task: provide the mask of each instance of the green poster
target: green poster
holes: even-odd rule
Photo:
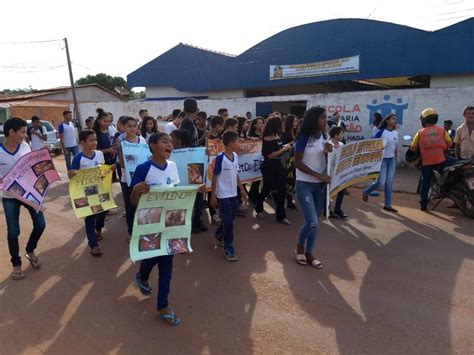
[[[152,188],[150,192],[141,196],[135,215],[132,237],[130,244],[130,259],[134,261],[160,256],[192,252],[191,241],[191,224],[193,208],[198,186],[179,186],[179,187],[155,189]]]

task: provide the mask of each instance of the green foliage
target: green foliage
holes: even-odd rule
[[[131,98],[132,94],[131,90],[129,88],[125,79],[121,77],[115,76],[115,77],[108,75],[104,73],[100,73],[95,75],[88,75],[85,77],[78,79],[74,84],[77,85],[98,84],[114,92],[115,92],[115,87],[123,87],[129,91],[129,98]]]

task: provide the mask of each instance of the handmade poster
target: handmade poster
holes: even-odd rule
[[[47,148],[33,151],[21,157],[12,168],[7,175],[3,177],[3,183],[0,187],[5,196],[13,197],[27,204],[40,211],[44,211],[45,207],[42,206],[46,195],[52,183],[60,179],[59,175],[55,168],[50,154]]]
[[[191,241],[191,229],[192,213],[198,187],[196,184],[195,186],[185,186],[162,189],[156,188],[152,188],[150,192],[141,196],[136,210],[132,236],[129,247],[131,261],[141,260],[166,255],[171,255],[192,252]]]
[[[260,164],[262,157],[261,152],[262,144],[261,140],[242,139],[238,141],[238,147],[236,153],[238,154],[239,170],[239,176],[242,182],[252,182],[261,179]],[[224,150],[224,146],[220,140],[207,139],[207,146],[209,157],[209,162],[207,170],[207,177],[206,186],[209,190],[212,186],[212,181],[215,156]]]
[[[77,170],[75,176],[70,180],[69,187],[69,191],[72,205],[75,213],[78,218],[84,218],[88,216],[106,211],[117,207],[114,201],[112,191],[112,178],[113,166],[107,165],[102,165],[92,168]]]
[[[121,144],[124,159],[125,167],[125,174],[127,185],[130,186],[135,170],[138,165],[143,163],[149,159],[152,155],[147,144],[131,143],[126,141],[122,141]]]
[[[178,186],[195,185],[203,185],[205,182],[208,160],[206,153],[206,148],[202,147],[198,147],[196,148],[186,148],[173,150],[173,151],[169,159],[177,164],[180,183]]]
[[[331,199],[340,191],[352,185],[378,177],[381,167],[385,145],[383,139],[370,139],[346,144],[342,148],[335,150],[328,155],[328,170],[331,177],[331,182],[329,186],[329,192]]]

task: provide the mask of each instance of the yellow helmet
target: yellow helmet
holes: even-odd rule
[[[426,109],[422,111],[419,117],[423,125],[428,124],[436,124],[438,120],[438,114],[436,110],[432,108],[426,108]]]

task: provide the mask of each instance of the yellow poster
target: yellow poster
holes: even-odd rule
[[[69,190],[72,206],[78,218],[84,218],[88,216],[109,210],[117,207],[114,201],[112,193],[112,178],[113,166],[107,165],[101,165],[96,167],[76,171],[76,175],[70,180],[69,186]]]

